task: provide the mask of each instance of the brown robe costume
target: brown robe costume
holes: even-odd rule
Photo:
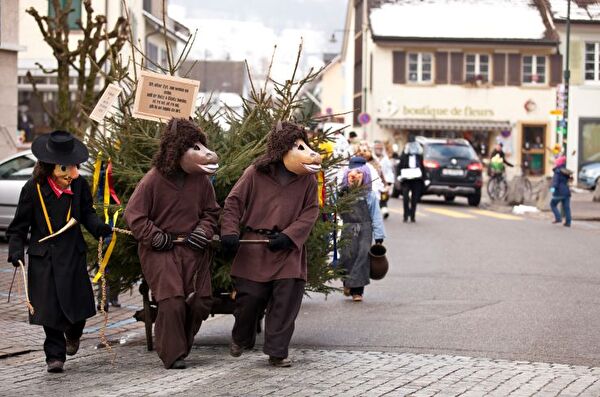
[[[188,354],[201,323],[208,315],[211,292],[210,260],[208,251],[196,251],[183,244],[178,244],[170,251],[154,251],[151,246],[152,238],[156,232],[161,231],[180,236],[186,236],[200,224],[210,240],[216,231],[220,208],[216,201],[213,187],[206,175],[185,174],[183,186],[179,187],[172,181],[166,178],[156,169],[152,168],[141,180],[128,202],[124,217],[139,243],[138,250],[143,273],[158,304],[158,314],[155,325],[157,351],[166,368],[170,367],[174,361]],[[185,300],[192,292],[196,292],[193,301],[186,304]]]
[[[290,250],[270,251],[266,244],[241,244],[232,265],[231,274],[235,281],[236,294],[236,321],[232,332],[233,342],[245,348],[251,348],[254,344],[257,317],[266,309],[265,340],[263,351],[272,357],[287,358],[289,344],[294,328],[294,323],[300,307],[307,275],[307,257],[304,245],[318,216],[317,181],[315,175],[292,175],[286,182],[277,176],[277,168],[284,165],[271,164],[268,174],[260,171],[253,165],[248,168],[232,189],[224,204],[221,231],[222,235],[239,235],[242,228],[241,239],[266,239],[265,235],[253,231],[261,229],[278,230],[288,236],[295,246]]]

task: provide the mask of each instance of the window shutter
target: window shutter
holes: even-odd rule
[[[464,61],[464,57],[462,53],[451,53],[451,59],[450,78],[452,84],[464,84],[464,72],[463,67]]]
[[[517,86],[521,85],[521,54],[508,54],[508,85],[513,86]]]
[[[501,86],[506,85],[506,54],[493,54],[493,66],[492,64],[493,72],[493,81],[492,81],[494,85]]]
[[[435,52],[435,84],[448,84],[448,52]]]
[[[406,55],[404,51],[393,51],[393,84],[406,84]]]
[[[562,54],[554,54],[549,57],[550,61],[550,86],[556,86],[562,82]]]

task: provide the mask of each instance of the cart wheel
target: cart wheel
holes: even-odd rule
[[[153,350],[153,344],[152,321],[152,317],[150,301],[149,296],[149,289],[145,279],[140,286],[140,292],[142,293],[143,299],[144,319],[146,335],[147,348],[148,352]]]

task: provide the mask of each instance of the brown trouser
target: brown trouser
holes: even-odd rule
[[[162,300],[158,303],[158,312],[155,324],[156,346],[157,352],[165,367],[168,368],[178,359],[186,357],[191,350],[195,336],[199,331],[202,321],[206,319],[210,311],[210,298],[204,297],[196,297],[187,303],[183,297],[173,297]]]
[[[235,343],[244,348],[250,348],[254,347],[256,337],[257,321],[266,308],[263,353],[273,357],[284,358],[288,357],[288,347],[293,334],[295,323],[301,304],[304,291],[305,281],[301,279],[283,279],[266,282],[257,282],[242,278],[236,277],[235,282],[236,293],[235,321],[232,333],[232,338]]]

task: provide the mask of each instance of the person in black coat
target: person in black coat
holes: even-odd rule
[[[415,137],[411,135],[400,157],[398,166],[397,175],[401,182],[404,209],[403,218],[404,222],[408,222],[409,217],[413,224],[416,220],[416,208],[424,187],[423,178],[425,174],[423,162],[423,150],[421,145],[415,141]]]
[[[22,188],[15,216],[7,230],[9,241],[9,260],[16,268],[24,259],[24,250],[28,234],[31,234],[27,253],[29,257],[28,282],[31,303],[35,311],[30,317],[30,324],[43,325],[46,336],[44,347],[49,372],[62,372],[66,355],[73,355],[77,352],[86,319],[95,315],[94,298],[87,268],[86,255],[87,247],[80,227],[76,225],[42,243],[38,240],[58,231],[73,217],[96,238],[110,234],[112,229],[98,218],[93,207],[93,201],[89,186],[84,178],[79,178],[78,166],[89,158],[87,148],[69,133],[64,131],[56,131],[39,137],[32,143],[32,151],[38,160],[31,179]]]

